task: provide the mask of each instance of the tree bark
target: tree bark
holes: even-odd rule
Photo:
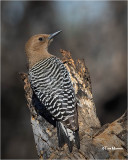
[[[64,51],[65,50],[59,50],[63,54],[62,60],[68,70],[70,74],[71,80],[74,87],[77,100],[78,104],[78,117],[79,125],[80,143],[80,147],[79,151],[74,145],[72,154],[71,152],[70,154],[66,143],[63,148],[58,148],[58,141],[57,137],[56,128],[53,126],[37,113],[33,104],[32,99],[33,93],[28,80],[28,75],[25,73],[21,73],[21,77],[24,82],[24,88],[27,101],[29,109],[31,113],[31,121],[38,157],[41,159],[125,159],[127,154],[126,143],[126,137],[127,133],[126,124],[126,112],[118,119],[111,124],[107,124],[101,127],[99,120],[96,114],[96,110],[92,95],[91,82],[88,70],[85,65],[84,60],[76,60],[76,63],[72,58],[70,52]]]

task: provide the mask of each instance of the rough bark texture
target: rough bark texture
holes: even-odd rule
[[[21,73],[21,77],[24,82],[24,87],[26,98],[28,103],[28,107],[31,113],[31,122],[36,146],[38,155],[40,159],[98,159],[126,159],[127,150],[126,149],[126,137],[127,133],[126,124],[126,113],[121,117],[117,120],[110,124],[107,124],[101,127],[99,120],[97,117],[96,112],[95,105],[93,99],[91,86],[91,82],[88,70],[85,65],[83,60],[77,60],[75,63],[68,51],[60,50],[63,56],[62,60],[68,70],[70,74],[71,78],[75,91],[79,107],[78,108],[78,117],[79,125],[80,141],[81,147],[79,151],[74,145],[73,152],[70,154],[66,143],[63,148],[58,148],[58,142],[57,137],[56,128],[53,126],[42,117],[37,114],[34,107],[32,103],[32,95],[33,95],[28,78],[27,73]]]

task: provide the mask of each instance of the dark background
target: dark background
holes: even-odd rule
[[[2,65],[1,80],[1,89],[2,95],[1,99],[2,105],[2,127],[1,125],[2,133],[2,158],[11,159],[18,159],[37,158],[37,155],[34,143],[33,135],[30,122],[30,115],[27,107],[23,88],[23,84],[18,76],[18,72],[27,71],[26,66],[26,59],[24,51],[24,46],[29,37],[35,34],[42,33],[52,33],[59,30],[64,30],[59,36],[55,38],[48,51],[61,58],[59,51],[60,48],[71,51],[73,58],[84,58],[90,72],[92,83],[93,95],[96,106],[98,116],[102,124],[108,123],[113,121],[122,115],[126,109],[127,101],[126,92],[126,70],[127,64],[126,60],[127,56],[127,1],[120,1],[112,2],[108,1],[90,2],[85,1],[81,2],[63,2],[55,1],[57,2],[40,1],[36,2],[32,1],[15,1],[7,2],[1,2],[2,17],[1,20],[1,39],[2,43],[1,45],[2,53],[1,61]]]

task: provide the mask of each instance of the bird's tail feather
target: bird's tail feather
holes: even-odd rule
[[[80,148],[80,142],[79,133],[77,129],[74,133],[75,141],[76,146],[79,150]]]
[[[59,122],[57,122],[57,131],[58,141],[58,145],[59,147],[63,147],[63,145],[67,142],[67,138],[64,131],[61,126],[61,123]]]
[[[73,144],[74,141],[78,149],[80,149],[80,143],[78,129],[77,131],[73,131],[65,127],[61,122],[57,122],[57,128],[58,142],[59,147],[64,147],[62,146],[66,143],[68,146],[70,152],[72,152]]]

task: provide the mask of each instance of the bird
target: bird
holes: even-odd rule
[[[54,122],[55,126],[57,128],[58,146],[63,148],[64,144],[67,144],[70,152],[72,152],[73,147],[74,143],[78,149],[80,149],[79,126],[78,122],[77,103],[75,93],[75,91],[72,84],[70,75],[64,64],[59,58],[54,55],[49,53],[48,50],[49,45],[50,45],[53,40],[58,34],[62,32],[61,30],[50,34],[38,34],[33,36],[29,38],[25,45],[25,51],[28,63],[28,77],[33,93],[37,100],[33,100],[35,103],[35,108],[39,114],[43,116],[45,118],[50,122]]]

